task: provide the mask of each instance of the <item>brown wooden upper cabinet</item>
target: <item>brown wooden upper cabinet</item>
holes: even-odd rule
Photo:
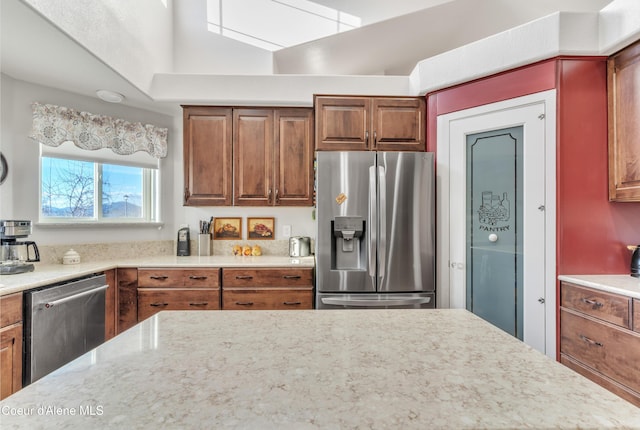
[[[608,61],[609,133],[609,197],[610,201],[631,202],[640,202],[640,120],[640,55],[640,42],[637,42],[610,57]]]
[[[183,106],[183,144],[184,166],[184,206],[209,206],[232,205],[232,108],[226,108],[199,106]]]
[[[393,151],[425,151],[425,100],[420,97],[384,97],[315,95],[314,100],[316,123],[316,150],[370,150]]]
[[[234,168],[234,205],[243,206],[311,206],[313,202],[313,117],[311,107],[281,109],[234,109],[233,114],[234,131],[233,136]]]
[[[185,106],[184,122],[185,205],[208,206],[226,205],[243,206],[313,206],[313,110],[309,108],[239,108],[193,107]],[[204,148],[215,148],[226,157],[208,155]],[[208,119],[209,123],[192,113],[186,113],[192,109]],[[206,161],[200,160],[199,152]],[[201,196],[205,192],[209,194]]]

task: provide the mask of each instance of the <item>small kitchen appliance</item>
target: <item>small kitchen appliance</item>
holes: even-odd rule
[[[630,273],[632,277],[640,278],[640,245],[637,245],[633,253],[631,258],[630,269]]]
[[[189,226],[179,228],[177,236],[177,256],[190,256],[190,235]]]
[[[290,257],[305,257],[310,255],[310,238],[302,236],[296,236],[289,239],[289,253]]]
[[[35,242],[31,241],[18,241],[17,239],[28,237],[31,233],[32,229],[31,221],[25,220],[0,220],[0,274],[16,274],[34,271],[35,267],[32,263],[40,261],[39,251]]]

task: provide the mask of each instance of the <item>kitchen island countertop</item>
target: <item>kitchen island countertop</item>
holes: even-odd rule
[[[197,267],[195,268],[211,267],[315,267],[315,257],[304,257],[294,258],[286,256],[253,256],[249,257],[231,256],[195,256],[179,257],[170,255],[166,256],[143,257],[136,259],[128,259],[93,262],[85,262],[73,265],[53,264],[44,264],[36,263],[35,271],[26,273],[0,276],[0,296],[22,291],[79,277],[120,267],[145,268],[159,267],[178,268]]]
[[[162,311],[74,361],[0,402],[0,421],[3,427],[16,429],[63,428],[170,428],[331,429],[354,428],[450,429],[562,428],[621,429],[640,428],[640,409],[464,310],[312,310],[279,312],[267,311]]]

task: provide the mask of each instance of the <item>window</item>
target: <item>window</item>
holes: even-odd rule
[[[209,31],[245,43],[253,45],[266,50],[273,51],[303,43],[360,27],[361,23],[360,18],[332,8],[306,0],[245,0],[241,2],[225,0],[207,0],[207,23]]]
[[[157,160],[154,159],[155,166],[137,162],[129,156],[120,165],[118,158],[109,149],[93,151],[79,150],[69,141],[58,147],[51,148],[41,145],[40,194],[40,223],[76,223],[80,222],[109,223],[158,222],[158,173]],[[104,158],[102,151],[107,151],[108,158]]]

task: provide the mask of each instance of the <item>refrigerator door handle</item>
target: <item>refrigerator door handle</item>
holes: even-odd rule
[[[379,205],[379,231],[380,233],[378,249],[379,263],[379,268],[380,286],[385,276],[386,260],[386,249],[387,245],[386,236],[386,206],[387,202],[386,189],[386,172],[383,166],[378,166],[378,183],[380,204]]]
[[[377,203],[376,180],[376,166],[370,166],[369,171],[369,223],[368,227],[369,231],[368,239],[367,243],[368,247],[368,272],[370,277],[376,277],[376,260],[377,238],[377,227],[378,223],[377,216]]]
[[[351,299],[329,298],[321,298],[322,303],[327,305],[361,307],[377,307],[400,306],[415,305],[426,304],[431,301],[431,297],[420,297],[416,298],[406,297],[397,297],[399,298],[387,299],[378,299],[374,300],[370,299]]]

